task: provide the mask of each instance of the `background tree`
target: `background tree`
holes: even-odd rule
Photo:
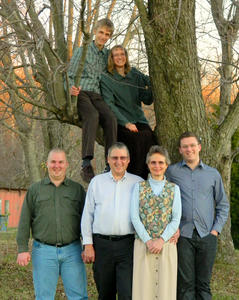
[[[177,148],[177,140],[179,135],[186,130],[194,131],[202,138],[203,150],[202,157],[205,162],[215,167],[221,172],[227,192],[228,196],[230,195],[230,175],[232,160],[232,156],[231,139],[239,125],[239,95],[237,95],[233,104],[229,101],[230,95],[225,94],[226,100],[221,95],[221,105],[220,110],[224,110],[223,103],[227,103],[228,110],[224,114],[216,126],[212,127],[207,117],[201,91],[198,56],[197,58],[195,23],[195,1],[190,0],[180,1],[153,0],[147,2],[139,0],[135,0],[141,19],[141,23],[144,31],[145,41],[149,63],[149,70],[153,87],[155,99],[155,109],[157,124],[156,133],[160,142],[164,144],[169,150],[174,160],[178,159],[175,149]],[[219,245],[221,258],[230,260],[233,256],[234,249],[230,231],[230,219],[222,234]],[[223,1],[215,1],[210,1],[213,16],[219,10],[222,17],[225,12],[223,9]],[[238,3],[235,1],[230,3],[235,16],[227,21],[231,26],[235,23],[238,24]],[[224,30],[231,39],[222,41],[229,46],[228,41],[233,40],[235,35],[234,31],[238,31],[236,25],[233,32],[228,25]],[[227,64],[231,65],[233,61],[223,58],[221,64],[222,70]]]
[[[239,196],[239,188],[238,190],[239,184],[239,158],[238,154],[239,140],[239,131],[237,130],[233,137],[232,142],[233,155],[235,155],[235,157],[234,161],[232,165],[231,176],[232,177],[231,184],[231,207],[232,227],[232,235],[235,247],[238,249],[239,247],[239,200],[238,202]]]
[[[200,66],[197,53],[195,13],[195,0],[152,0],[148,1],[142,0],[104,1],[94,0],[70,1],[49,0],[44,3],[30,0],[12,1],[2,0],[0,4],[0,14],[3,26],[8,30],[2,35],[0,51],[3,59],[6,47],[9,52],[9,63],[1,65],[2,94],[1,101],[12,113],[16,113],[26,116],[27,112],[22,106],[27,103],[31,108],[27,116],[36,120],[44,119],[49,121],[42,127],[43,137],[47,136],[46,145],[52,143],[55,137],[58,143],[57,133],[49,134],[49,127],[57,121],[79,126],[79,121],[76,116],[76,101],[70,97],[69,89],[64,90],[64,80],[67,87],[67,73],[68,61],[75,46],[82,45],[84,35],[86,48],[92,36],[92,26],[96,20],[109,14],[116,25],[117,30],[113,38],[113,44],[125,41],[135,62],[144,62],[142,69],[146,66],[145,53],[141,51],[144,47],[145,41],[149,69],[155,101],[156,125],[156,132],[159,142],[167,147],[174,162],[179,158],[176,150],[178,136],[185,130],[195,131],[202,138],[203,148],[202,158],[205,162],[218,168],[222,174],[228,195],[230,191],[230,173],[232,161],[232,154],[231,139],[239,124],[239,98],[237,94],[233,103],[229,100],[230,93],[226,92],[226,87],[237,79],[232,77],[234,58],[232,53],[237,34],[238,16],[238,1],[226,1],[230,4],[225,11],[225,1],[204,1],[210,4],[223,47],[231,49],[230,55],[225,58],[226,53],[222,51],[219,71],[221,77],[220,116],[216,123],[208,119],[201,91]],[[230,260],[234,250],[230,232],[230,221],[221,236],[220,255],[224,258]],[[18,69],[24,69],[24,80],[12,80]],[[19,104],[14,106],[10,103],[11,97],[3,97],[4,93],[13,93]],[[83,58],[78,71],[79,79],[84,62]],[[139,15],[142,29],[139,26]],[[136,4],[137,10],[133,9]]]

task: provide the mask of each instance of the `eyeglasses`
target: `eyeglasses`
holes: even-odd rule
[[[125,57],[126,56],[125,53],[115,53],[117,54],[112,54],[112,57]]]
[[[151,161],[148,163],[154,166],[158,165],[157,164],[161,166],[166,165],[166,162],[160,161]]]
[[[120,160],[125,162],[128,158],[128,156],[110,156],[110,160],[111,159],[114,161]]]
[[[192,144],[188,145],[182,145],[181,148],[185,149],[192,148],[192,149],[196,148],[199,144]]]

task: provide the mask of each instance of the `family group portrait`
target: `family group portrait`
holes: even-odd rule
[[[7,300],[239,300],[239,0],[2,0],[0,4],[1,39],[0,48],[0,159],[0,299]]]

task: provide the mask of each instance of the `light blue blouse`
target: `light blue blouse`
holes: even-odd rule
[[[131,220],[136,231],[141,240],[145,243],[151,239],[143,224],[140,219],[139,214],[139,183],[136,183],[134,187],[131,204]],[[181,197],[179,188],[175,183],[175,188],[173,204],[172,209],[172,218],[170,223],[166,227],[161,236],[165,242],[169,240],[174,234],[178,229],[181,217]],[[149,175],[149,182],[152,189],[155,195],[159,195],[162,191],[165,184],[166,179],[160,181],[152,179]]]

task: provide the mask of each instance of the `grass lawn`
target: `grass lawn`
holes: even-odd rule
[[[16,264],[16,245],[15,240],[16,230],[10,230],[6,233],[0,231],[0,300],[34,300],[34,293],[32,280],[31,265],[25,267],[21,267]],[[213,300],[239,300],[239,251],[236,251],[236,263],[232,265],[220,263],[215,264],[213,272],[212,284],[211,284],[213,295]],[[88,285],[89,300],[97,300],[97,293],[96,291],[92,273],[91,266],[87,265]],[[60,279],[57,287],[56,300],[60,300],[67,299],[65,295],[61,280]]]

